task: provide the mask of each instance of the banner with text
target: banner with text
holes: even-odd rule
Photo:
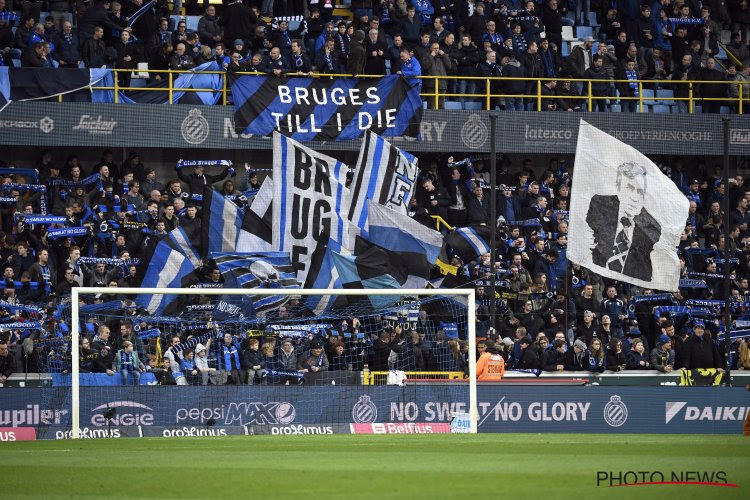
[[[346,140],[359,138],[365,130],[371,130],[386,136],[418,136],[422,112],[422,105],[418,89],[401,76],[393,75],[374,80],[347,78],[334,79],[302,78],[284,78],[269,76],[242,76],[231,82],[235,106],[235,130],[237,134],[271,135],[275,130],[300,141],[325,140]]]

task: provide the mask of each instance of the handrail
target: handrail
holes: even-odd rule
[[[736,112],[742,113],[747,92],[743,91],[744,83],[735,81],[661,80],[636,80],[638,87],[638,96],[623,96],[617,97],[612,95],[600,96],[593,95],[593,83],[604,83],[611,87],[619,83],[632,84],[631,80],[568,78],[532,78],[510,77],[464,76],[424,76],[413,77],[423,81],[431,80],[435,82],[430,90],[420,94],[426,101],[434,104],[435,109],[439,108],[440,102],[446,98],[474,99],[484,103],[484,110],[491,109],[493,100],[501,98],[522,98],[534,103],[537,110],[541,110],[543,101],[550,99],[583,100],[582,108],[593,111],[595,101],[599,100],[622,101],[637,101],[639,112],[644,112],[650,104],[665,101],[672,105],[675,101],[687,102],[688,112],[695,113],[695,106],[704,101],[718,101],[726,103]],[[221,89],[205,88],[184,88],[174,87],[175,78],[181,74],[194,73],[226,75],[223,71],[158,70],[154,69],[114,69],[115,78],[113,86],[92,86],[91,90],[114,90],[114,102],[119,103],[119,91],[141,91],[168,92],[168,103],[174,103],[174,92],[221,92],[221,105],[230,104],[231,88],[223,77]],[[125,87],[120,86],[117,77],[120,72],[167,74],[169,84],[167,88]],[[544,83],[550,81],[560,81],[581,82],[586,84],[582,95],[544,97],[542,90]],[[492,82],[512,82],[520,81],[534,84],[533,94],[493,93]],[[699,90],[700,85],[735,85],[738,89],[738,97],[731,96],[716,98],[701,97]],[[460,93],[441,91],[439,81],[451,81],[466,80],[478,82],[478,93]],[[656,85],[668,86],[674,89],[681,85],[688,85],[687,97],[668,96],[656,96],[644,98],[643,90]],[[332,74],[310,73],[305,76],[311,78],[352,78],[352,75],[337,73]],[[249,72],[237,72],[236,75],[258,75],[269,76],[265,73]],[[384,75],[359,75],[355,78],[382,78]],[[286,76],[296,76],[294,72]]]

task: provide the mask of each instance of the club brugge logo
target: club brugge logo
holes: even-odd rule
[[[370,396],[364,395],[359,397],[359,401],[353,405],[352,412],[352,418],[355,423],[372,423],[376,421],[377,417],[377,408],[370,398]]]
[[[461,138],[464,145],[471,149],[477,149],[483,146],[487,140],[489,134],[485,124],[477,114],[472,114],[461,128]]]
[[[188,143],[197,145],[203,143],[208,138],[209,132],[209,125],[207,120],[202,115],[201,111],[198,109],[192,109],[183,121],[181,125],[181,132],[183,137]]]
[[[609,402],[604,407],[604,418],[607,424],[613,427],[620,427],[627,421],[628,415],[628,411],[627,407],[619,395],[612,395]]]

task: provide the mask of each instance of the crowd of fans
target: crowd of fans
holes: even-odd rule
[[[594,110],[606,111],[618,96],[635,98],[644,89],[672,89],[678,110],[687,112],[690,87],[678,81],[734,83],[694,83],[691,96],[702,99],[702,112],[719,112],[722,106],[736,107],[739,94],[750,101],[750,52],[747,45],[750,13],[746,0],[623,2],[548,0],[542,2],[513,0],[480,1],[470,0],[352,0],[353,22],[334,17],[334,2],[230,1],[221,6],[206,5],[195,31],[189,31],[183,18],[174,26],[167,0],[143,4],[145,0],[99,0],[94,3],[62,0],[11,2],[0,0],[0,63],[10,66],[12,58],[29,67],[112,67],[132,70],[145,61],[151,70],[186,70],[212,61],[228,71],[245,71],[275,74],[342,73],[356,75],[400,74],[413,76],[501,77],[490,82],[490,93],[516,96],[492,99],[492,106],[508,110],[536,109],[537,82],[502,78],[551,78],[542,85],[542,110],[586,110],[587,85],[569,79],[591,79]],[[467,101],[466,94],[485,94],[485,80],[455,79],[437,81],[439,92],[455,94],[454,100]],[[563,26],[586,26],[595,20],[595,30],[565,55]],[[620,100],[621,111],[635,111],[638,100]],[[731,40],[722,53],[720,32],[731,29]],[[436,79],[424,80],[422,93],[435,93]],[[285,16],[303,19],[293,32]],[[188,13],[197,14],[199,7],[196,0],[185,5]],[[130,85],[130,72],[120,72],[120,84]],[[46,19],[39,19],[43,4],[50,10]],[[161,80],[165,74],[151,73],[152,80]],[[657,81],[641,87],[640,80]],[[15,34],[10,26],[18,18]],[[435,106],[435,99],[427,99],[428,105]],[[182,2],[174,2],[175,13]],[[8,15],[14,7],[17,16]]]
[[[3,294],[0,310],[0,384],[13,372],[69,371],[70,355],[63,311],[73,286],[111,287],[113,293],[83,298],[88,304],[103,304],[86,318],[81,347],[83,372],[136,374],[152,370],[160,383],[184,383],[313,382],[323,371],[466,371],[468,351],[460,312],[422,305],[402,318],[347,316],[312,330],[313,314],[297,299],[264,316],[260,331],[204,332],[188,328],[150,324],[127,297],[117,297],[116,287],[138,287],[151,248],[177,226],[200,250],[200,202],[192,196],[208,184],[221,185],[220,193],[243,205],[260,185],[259,174],[248,165],[239,173],[229,166],[179,168],[167,177],[144,165],[135,151],[118,163],[106,149],[98,162],[83,166],[74,154],[63,160],[46,151],[33,169],[1,168],[0,254]],[[494,264],[487,253],[465,263],[458,253],[449,256],[458,273],[443,277],[443,287],[476,287],[478,350],[500,351],[508,368],[534,371],[585,370],[593,372],[654,369],[667,372],[681,368],[724,368],[726,361],[721,310],[723,266],[731,265],[735,340],[730,344],[732,369],[750,369],[746,329],[750,304],[750,181],[738,175],[726,187],[718,175],[719,167],[701,158],[662,158],[662,167],[690,201],[690,210],[679,248],[682,281],[679,292],[664,294],[603,278],[568,261],[566,255],[571,175],[565,163],[553,158],[545,168],[529,159],[515,165],[505,158],[498,162],[498,249]],[[490,227],[488,177],[486,162],[437,158],[425,162],[412,210],[416,218],[438,214],[455,226]],[[193,279],[196,286],[222,286],[221,272],[207,260]],[[290,336],[264,329],[270,323],[296,324],[310,334]],[[729,239],[725,241],[723,203],[727,196],[731,204]],[[142,333],[160,326],[161,352],[154,337]],[[215,320],[209,314],[192,318],[203,325]],[[492,299],[488,287],[494,275],[498,294]],[[57,220],[34,219],[44,212]]]

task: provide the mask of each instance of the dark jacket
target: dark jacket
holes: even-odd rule
[[[7,377],[16,371],[16,363],[14,353],[10,348],[6,356],[0,356],[0,374],[1,374]]]
[[[651,350],[650,358],[651,368],[665,373],[665,367],[670,364],[674,370],[675,364],[675,353],[671,348],[665,352],[658,346]]]
[[[252,369],[253,366],[260,366],[261,368],[265,368],[265,357],[260,349],[256,351],[254,351],[248,348],[242,352],[242,360],[241,360],[243,369]]]
[[[603,372],[606,368],[606,357],[604,356],[600,359],[596,357],[589,352],[588,355],[587,370],[594,373],[599,373]]]
[[[694,335],[690,336],[685,342],[684,355],[684,368],[688,369],[709,368],[721,368],[722,364],[717,348],[709,334],[705,333],[700,337]]]
[[[476,225],[489,224],[490,220],[490,213],[489,209],[490,201],[488,197],[483,197],[481,203],[475,195],[470,195],[466,203],[467,205],[467,225]]]
[[[522,353],[521,357],[517,365],[516,369],[527,369],[534,370],[540,368],[540,361],[539,352],[537,346],[532,344],[527,347]]]
[[[588,368],[588,354],[587,350],[582,351],[576,355],[574,348],[569,348],[565,355],[565,371],[586,371]]]
[[[352,39],[350,46],[347,62],[347,73],[354,75],[362,74],[365,66],[366,58],[366,54],[364,46],[362,43]]]
[[[615,371],[620,371],[619,365],[627,365],[627,361],[625,353],[621,352],[618,354],[613,350],[607,347],[605,351],[606,355],[606,365],[608,370]]]
[[[545,350],[542,356],[542,364],[541,368],[545,371],[557,371],[557,365],[561,365],[566,366],[566,353],[561,353],[557,351],[558,350],[553,348],[549,348]]]
[[[251,9],[241,2],[235,2],[225,7],[222,15],[217,23],[224,28],[224,39],[232,41],[238,38],[245,40],[250,38],[253,32],[253,26],[257,22],[257,18]]]
[[[58,60],[67,64],[76,64],[82,59],[79,47],[79,38],[77,32],[71,32],[72,37],[70,42],[67,41],[63,33],[59,33],[55,38],[53,42],[55,47],[55,56]]]
[[[120,30],[121,28],[109,18],[109,14],[101,2],[96,4],[88,8],[84,14],[79,24],[79,32],[93,35],[94,28],[98,26],[104,29],[105,33],[112,30]]]
[[[459,76],[477,76],[477,65],[479,62],[479,53],[476,47],[470,45],[466,47],[461,46],[457,52],[457,72]]]
[[[626,355],[627,365],[627,369],[632,370],[646,370],[651,369],[648,353],[645,350],[644,353],[640,354],[636,351],[632,350]],[[640,365],[641,361],[645,363],[644,365]]]
[[[82,55],[85,67],[90,68],[98,68],[107,64],[107,60],[105,54],[106,47],[103,40],[95,40],[94,38],[90,38],[84,42],[82,50]]]
[[[386,371],[389,369],[388,364],[388,359],[391,352],[392,343],[386,343],[379,339],[373,345],[372,349],[370,349],[369,364],[369,369],[375,371]]]

